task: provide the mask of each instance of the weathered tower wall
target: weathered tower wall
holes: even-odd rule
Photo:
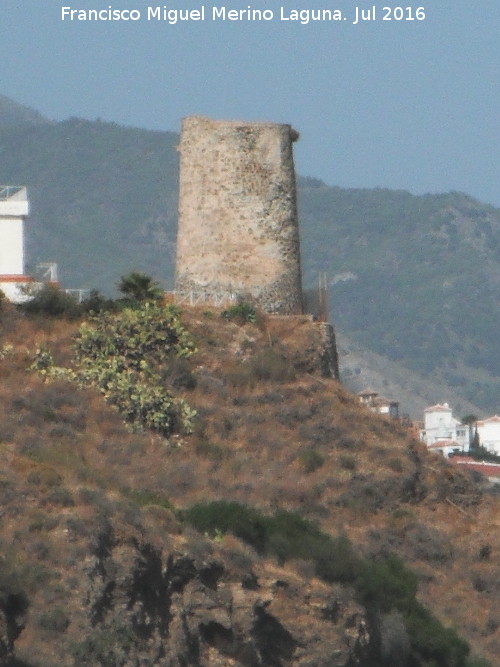
[[[281,124],[214,121],[200,117],[187,117],[183,122],[179,149],[180,159],[179,223],[177,243],[176,286],[177,300],[203,300],[222,303],[242,298],[255,302],[267,312],[281,314],[302,313],[300,254],[295,178],[292,143],[299,135],[289,126]]]

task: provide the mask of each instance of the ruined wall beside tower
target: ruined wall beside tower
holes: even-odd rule
[[[176,275],[176,292],[178,301],[203,300],[222,303],[242,298],[255,302],[267,312],[279,314],[302,313],[300,255],[295,176],[292,143],[299,135],[289,126],[282,124],[215,121],[201,117],[188,117],[183,120],[180,144],[180,180]]]

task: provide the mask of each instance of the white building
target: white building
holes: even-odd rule
[[[428,447],[441,452],[446,456],[451,453],[468,452],[470,443],[470,430],[468,425],[464,425],[457,419],[453,417],[452,410],[448,404],[444,403],[443,405],[438,404],[427,408],[424,412],[424,428],[421,432],[421,439],[426,443]]]
[[[495,416],[482,420],[478,421],[475,426],[479,437],[479,444],[493,454],[500,455],[500,417],[496,415]]]
[[[460,454],[464,451],[461,444],[456,441],[452,440],[439,440],[434,443],[428,446],[431,451],[442,454],[446,459],[451,455]]]
[[[29,206],[26,187],[22,186],[0,186],[0,288],[9,300],[18,303],[24,301],[28,298],[23,292],[23,288],[33,282],[32,278],[25,275],[24,238],[24,222],[29,212]]]
[[[360,402],[374,412],[395,418],[399,417],[399,402],[380,396],[379,393],[371,389],[366,389],[358,393],[358,397]]]

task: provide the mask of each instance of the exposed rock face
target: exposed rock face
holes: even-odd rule
[[[269,123],[254,123],[215,121],[200,117],[184,118],[179,148],[180,154],[179,222],[177,243],[176,286],[177,298],[181,301],[195,300],[222,303],[242,298],[254,301],[267,312],[282,314],[302,313],[302,297],[296,189],[292,144],[298,135],[289,125]]]
[[[216,557],[201,561],[187,554],[170,554],[164,563],[160,553],[148,544],[121,544],[105,535],[86,567],[89,585],[85,608],[90,627],[86,639],[79,644],[75,656],[81,660],[96,660],[105,648],[112,663],[130,667],[156,665],[172,667],[202,666],[331,667],[352,667],[365,664],[371,648],[371,638],[364,609],[355,603],[348,591],[339,586],[329,587],[314,579],[306,583],[298,577],[284,576],[280,569],[235,573],[223,560]]]
[[[25,617],[28,606],[28,600],[24,594],[17,585],[16,577],[14,573],[6,564],[5,557],[0,557],[0,665],[12,655],[14,644],[24,628]]]

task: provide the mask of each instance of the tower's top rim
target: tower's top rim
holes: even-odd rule
[[[290,133],[293,141],[297,141],[299,134],[290,124],[284,123],[279,123],[267,121],[248,121],[231,119],[227,120],[223,119],[214,119],[200,115],[191,115],[183,118],[182,121],[183,125],[193,123],[204,123],[207,125],[225,127],[259,128],[286,128]]]

